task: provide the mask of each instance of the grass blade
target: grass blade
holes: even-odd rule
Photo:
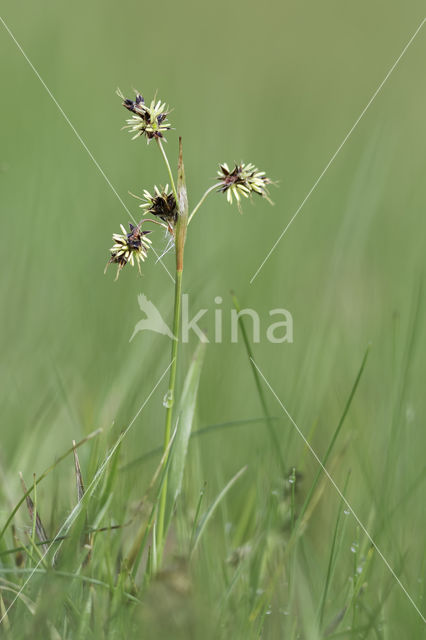
[[[81,470],[78,454],[76,448],[76,443],[73,439],[73,449],[76,481],[77,497],[78,501],[82,500],[85,492],[83,480]]]
[[[208,523],[212,517],[216,509],[225,496],[232,487],[237,481],[245,472],[247,470],[247,466],[245,466],[237,472],[231,479],[218,495],[214,501],[207,510],[201,519],[197,530],[195,534],[191,551],[191,556],[195,550]]]
[[[269,412],[263,390],[259,374],[254,364],[254,357],[244,323],[241,316],[241,308],[239,302],[234,293],[231,293],[233,303],[238,315],[238,323],[242,332],[243,340],[253,373],[258,394],[269,432],[274,451],[276,453],[283,477],[286,475],[286,468],[282,454],[279,439]]]
[[[99,435],[102,431],[102,429],[97,429],[81,440],[74,446],[70,448],[63,454],[49,467],[35,480],[37,485],[52,471],[56,468],[56,466],[72,453],[73,453],[75,449],[81,446],[93,438]],[[24,494],[12,510],[3,527],[0,532],[0,540],[1,540],[21,505],[25,502],[27,497],[34,490],[32,485]]]
[[[172,457],[174,441],[176,433],[176,428],[171,436],[168,446],[164,452],[163,455],[142,501],[143,501],[152,489],[158,479],[159,479],[157,491],[152,503],[153,505],[147,522],[142,524],[133,543],[130,551],[124,563],[126,570],[131,571],[134,579],[138,569],[142,554],[147,542],[149,534],[153,526],[156,512],[168,474]]]
[[[299,515],[298,521],[299,525],[302,521],[307,508],[311,500],[321,475],[326,464],[333,449],[339,434],[342,428],[351,405],[353,399],[357,389],[365,367],[370,349],[370,344],[367,348],[357,375],[351,390],[339,422],[332,437],[326,452],[321,462],[322,462],[304,502]],[[298,524],[296,522],[296,529],[298,528]]]
[[[47,542],[48,538],[43,525],[37,509],[32,500],[26,487],[22,474],[20,474],[21,483],[26,497],[26,502],[30,517],[32,521],[32,534],[31,538],[34,543],[35,535],[36,534],[42,544],[43,551],[46,552],[48,547],[47,546]],[[35,493],[36,491],[36,480],[34,477],[34,483],[33,487]]]
[[[323,625],[324,612],[329,588],[331,581],[336,558],[336,554],[337,540],[344,503],[345,502],[341,501],[339,507],[338,513],[331,546],[326,578],[319,611],[319,628],[321,629]],[[345,497],[350,473],[348,474],[343,491]]]
[[[169,513],[166,517],[166,523],[169,517],[175,502],[181,491],[190,435],[193,423],[200,377],[204,358],[205,348],[205,344],[200,342],[196,350],[185,380],[180,407],[179,418],[173,453],[173,457],[169,474],[169,483],[168,488],[170,496]]]
[[[254,424],[267,421],[263,416],[258,418],[250,418],[230,421],[208,425],[190,433],[190,439],[196,438],[202,436],[224,429]],[[161,445],[128,462],[120,468],[120,471],[126,471],[155,456],[159,455],[163,452],[163,448]],[[278,417],[273,417],[269,420],[274,421],[278,420]]]

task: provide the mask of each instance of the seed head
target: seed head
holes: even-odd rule
[[[105,272],[111,262],[118,264],[116,279],[117,279],[123,267],[129,262],[133,267],[136,261],[140,273],[140,262],[145,260],[149,247],[150,249],[151,241],[147,236],[151,231],[141,231],[141,223],[136,226],[129,224],[130,232],[128,233],[123,225],[120,225],[123,234],[113,234],[114,245],[110,248],[111,256],[105,268]]]
[[[120,91],[117,91],[118,95],[122,98],[124,107],[129,110],[132,114],[131,118],[127,119],[126,124],[124,128],[128,128],[133,135],[132,139],[145,135],[148,143],[152,138],[163,138],[164,132],[170,130],[171,126],[167,119],[169,112],[166,104],[154,98],[148,107],[146,104],[143,97],[140,93],[136,92],[135,100],[124,98]]]
[[[240,208],[241,196],[248,198],[255,192],[273,205],[266,187],[273,182],[265,175],[265,172],[261,171],[251,163],[247,164],[236,164],[232,172],[226,163],[219,164],[218,176],[218,180],[220,184],[219,191],[227,194],[227,201],[232,204],[234,196]]]
[[[172,233],[178,216],[178,212],[175,198],[173,192],[169,190],[169,184],[164,189],[160,190],[156,185],[154,188],[154,195],[144,189],[144,196],[145,202],[139,206],[145,210],[144,214],[150,214],[155,216],[162,220],[166,224],[168,228]]]

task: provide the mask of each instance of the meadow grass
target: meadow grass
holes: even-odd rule
[[[163,176],[162,157],[120,133],[123,116],[113,94],[117,85],[161,92],[175,107],[173,118],[183,136],[190,208],[198,201],[219,160],[255,160],[280,182],[271,209],[262,202],[239,213],[211,195],[191,222],[182,290],[191,294],[191,309],[209,308],[204,328],[211,338],[215,296],[222,295],[224,318],[236,304],[256,309],[264,321],[270,308],[285,306],[295,318],[294,345],[253,344],[249,322],[241,323],[238,344],[231,343],[229,323],[224,324],[222,343],[199,346],[196,339],[182,346],[176,374],[176,401],[182,420],[170,422],[170,442],[164,456],[164,399],[170,363],[170,342],[163,336],[141,333],[128,342],[140,315],[136,296],[143,291],[171,323],[174,283],[151,255],[141,277],[125,270],[117,283],[102,274],[111,234],[126,214],[5,31],[0,42],[5,71],[1,156],[3,267],[0,279],[1,306],[0,593],[1,636],[13,640],[23,638],[303,639],[352,638],[387,640],[423,637],[425,590],[424,432],[426,343],[424,298],[425,164],[422,141],[426,95],[422,78],[426,39],[420,36],[252,286],[250,279],[423,16],[421,2],[385,9],[365,1],[343,8],[341,3],[308,3],[309,12],[285,2],[248,10],[223,2],[206,5],[202,21],[190,5],[166,3],[160,33],[130,1],[107,9],[101,2],[76,2],[64,18],[63,7],[48,0],[26,8],[25,19],[16,4],[6,0],[2,14],[133,214],[135,203],[126,191],[140,192]],[[340,496],[261,376],[260,370],[342,492]],[[165,498],[164,551],[158,564],[156,513]],[[348,508],[346,499],[391,567],[394,576]],[[245,52],[249,59],[235,73],[234,51]],[[166,149],[174,169],[178,158],[173,140]],[[129,43],[142,42],[141,57],[129,53]],[[176,24],[183,40],[176,55]],[[163,260],[171,272],[174,260],[170,253]],[[205,38],[205,20],[214,39]],[[218,57],[218,42],[227,53]]]

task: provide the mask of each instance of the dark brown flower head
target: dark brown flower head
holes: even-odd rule
[[[106,266],[105,272],[110,263],[114,263],[118,265],[117,273],[116,280],[122,268],[129,262],[132,267],[136,263],[140,272],[140,261],[144,261],[147,256],[147,252],[151,244],[151,240],[146,237],[152,231],[141,231],[141,223],[136,226],[129,224],[130,232],[128,233],[123,225],[120,225],[123,234],[113,234],[114,245],[110,249],[111,256]]]
[[[133,113],[137,114],[144,117],[144,108],[145,102],[143,97],[141,94],[137,93],[134,101],[130,99],[123,98],[123,106]]]
[[[220,182],[219,191],[227,194],[227,201],[232,204],[234,196],[239,205],[241,196],[247,198],[256,193],[268,200],[272,204],[266,187],[273,182],[267,177],[263,171],[259,171],[253,164],[236,164],[232,172],[226,163],[219,165],[218,180]]]
[[[122,98],[124,107],[133,114],[131,118],[127,120],[126,128],[128,128],[133,135],[132,139],[145,135],[148,142],[154,138],[163,138],[163,133],[171,129],[171,125],[166,121],[169,112],[164,102],[153,100],[148,107],[143,97],[140,93],[136,92],[135,100],[126,98],[118,91],[118,95]]]
[[[151,214],[161,219],[168,227],[170,231],[172,231],[177,220],[178,212],[175,198],[173,192],[169,191],[169,185],[166,185],[166,187],[160,191],[156,185],[154,188],[154,195],[152,195],[145,189],[144,194],[145,202],[139,206],[145,210],[145,214]]]

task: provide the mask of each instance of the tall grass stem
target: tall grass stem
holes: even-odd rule
[[[257,369],[254,364],[254,358],[246,329],[243,321],[241,317],[241,308],[238,300],[233,292],[231,292],[233,304],[238,314],[238,321],[242,334],[244,343],[253,373],[258,394],[269,432],[272,444],[278,460],[283,478],[286,474],[286,468],[282,454],[279,439],[271,416],[268,409],[263,389]]]

